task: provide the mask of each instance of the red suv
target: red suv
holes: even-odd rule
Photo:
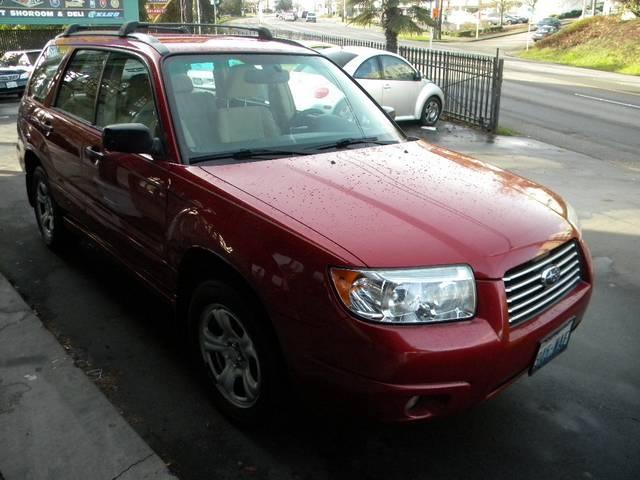
[[[214,400],[224,413],[242,422],[259,421],[292,381],[309,397],[385,421],[410,421],[453,413],[492,396],[525,372],[534,372],[566,348],[572,330],[580,323],[592,292],[591,260],[572,208],[556,194],[539,185],[484,163],[406,136],[389,117],[347,74],[325,57],[294,42],[272,38],[268,30],[247,31],[245,36],[189,34],[130,22],[117,31],[85,31],[74,25],[47,45],[39,59],[20,107],[18,155],[26,173],[27,192],[45,243],[53,248],[65,243],[69,230],[85,233],[171,303],[211,384]]]

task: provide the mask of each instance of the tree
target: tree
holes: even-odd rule
[[[622,0],[622,4],[624,8],[625,9],[632,12],[636,17],[640,18],[640,0]]]
[[[427,9],[420,7],[421,0],[404,0],[402,5],[411,4],[404,12],[399,6],[401,0],[348,0],[349,4],[356,8],[360,13],[353,18],[350,23],[354,23],[368,26],[379,20],[380,24],[384,31],[386,42],[386,50],[393,52],[397,52],[398,44],[398,35],[401,33],[423,33],[423,26],[431,26],[435,25]]]
[[[284,11],[288,11],[292,9],[293,8],[293,4],[292,0],[278,0],[276,8],[278,10]]]
[[[517,4],[520,2],[513,0],[496,0],[495,3],[496,10],[499,12],[500,18],[500,25],[502,28],[504,21],[504,14]]]

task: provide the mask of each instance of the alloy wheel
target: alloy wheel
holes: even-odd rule
[[[261,388],[261,377],[260,362],[252,339],[240,319],[228,308],[219,304],[208,305],[203,311],[198,331],[201,354],[206,365],[212,374],[219,392],[228,402],[237,407],[248,408],[254,405],[258,400]]]

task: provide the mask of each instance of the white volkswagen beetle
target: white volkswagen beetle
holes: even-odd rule
[[[386,51],[363,47],[356,47],[347,46],[324,49],[321,53],[340,66],[350,75],[381,105],[395,109],[395,119],[399,121],[406,120],[420,120],[423,125],[432,126],[436,124],[444,107],[444,95],[442,90],[430,80],[425,78],[401,56]]]

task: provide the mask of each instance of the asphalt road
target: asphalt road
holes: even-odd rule
[[[531,150],[529,178],[548,181],[573,198],[579,211],[602,212],[587,236],[597,256],[598,274],[594,299],[582,326],[573,334],[569,350],[534,376],[522,379],[501,395],[457,417],[420,425],[395,427],[351,425],[316,415],[292,395],[290,404],[263,429],[251,432],[239,431],[218,414],[188,362],[186,353],[178,344],[168,308],[86,241],[57,256],[44,247],[25,197],[24,178],[15,159],[15,101],[1,101],[0,108],[0,267],[81,367],[100,373],[97,383],[134,428],[182,480],[257,478],[273,480],[507,479],[636,479],[640,468],[640,373],[639,354],[640,282],[634,267],[621,273],[611,265],[637,265],[638,215],[637,174],[591,159],[580,165],[547,158],[548,150]],[[608,230],[615,216],[626,229]],[[510,162],[513,144],[501,156]],[[492,151],[495,146],[482,140],[477,144]],[[410,124],[412,134],[429,135]]]
[[[513,129],[520,134],[604,160],[632,164],[640,159],[640,78],[592,70],[520,60],[511,55],[515,52],[525,48],[527,34],[523,33],[473,42],[451,42],[434,44],[434,48],[495,55],[498,48],[505,56],[504,78],[501,102],[500,125]],[[379,28],[357,28],[321,18],[318,23],[286,22],[270,17],[264,17],[264,24],[270,27],[301,32],[311,32],[347,36],[364,40],[384,42],[383,34]],[[401,41],[406,44],[423,47],[428,46],[427,42]],[[245,19],[244,23],[255,23],[256,19]]]

